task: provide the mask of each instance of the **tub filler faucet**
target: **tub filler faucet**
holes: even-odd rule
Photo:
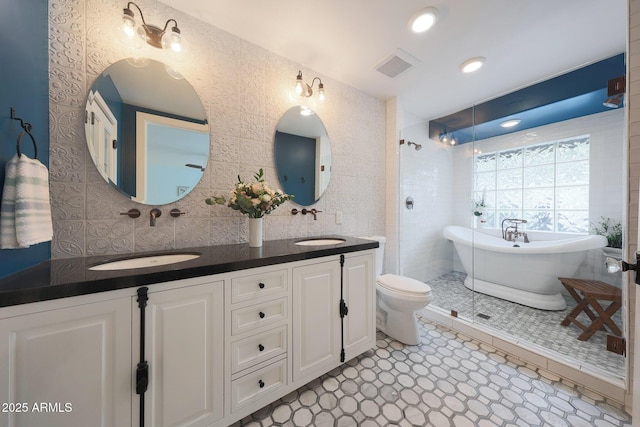
[[[519,237],[523,238],[524,243],[530,243],[526,232],[518,230],[518,224],[524,224],[528,221],[523,219],[507,218],[502,221],[502,235],[503,239],[508,241],[515,242]],[[505,222],[510,223],[505,228]]]

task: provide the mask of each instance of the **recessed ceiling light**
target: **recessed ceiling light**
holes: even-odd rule
[[[511,119],[500,123],[500,126],[503,128],[511,128],[516,126],[522,121],[519,119]]]
[[[417,33],[422,33],[428,30],[436,23],[438,15],[438,10],[432,7],[428,7],[423,9],[422,9],[413,14],[409,21],[409,27],[412,32]]]
[[[476,71],[482,67],[485,61],[485,57],[476,57],[468,60],[464,62],[460,65],[460,69],[465,73],[471,73]]]

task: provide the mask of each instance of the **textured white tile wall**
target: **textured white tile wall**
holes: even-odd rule
[[[188,196],[178,202],[159,207],[165,212],[153,228],[149,226],[149,212],[153,206],[138,205],[108,186],[97,172],[86,149],[83,124],[83,112],[87,91],[97,75],[111,64],[131,55],[118,40],[123,3],[119,0],[49,0],[49,21],[51,146],[50,155],[54,226],[52,258],[120,253],[247,241],[248,219],[223,206],[208,207],[203,200],[211,194],[228,193],[239,174],[248,180],[260,167],[265,169],[267,181],[277,187],[272,151],[272,140],[278,120],[287,109],[300,103],[292,95],[292,84],[299,68],[308,79],[318,74],[313,71],[153,0],[137,0],[149,23],[162,23],[171,17],[177,20],[188,43],[185,60],[176,65],[194,87],[208,112],[211,125],[211,152],[209,164],[201,182]],[[333,154],[332,178],[325,195],[314,207],[322,211],[316,222],[309,216],[291,216],[292,202],[283,205],[265,219],[265,236],[267,240],[329,234],[361,235],[384,233],[385,226],[385,102],[321,75],[328,97],[323,106],[311,105],[323,121],[330,137]],[[165,52],[145,45],[140,55],[166,62]],[[144,215],[134,221],[119,214],[133,207],[139,208]],[[167,214],[173,207],[187,213],[176,220]],[[335,211],[344,211],[344,223],[335,224]]]
[[[419,122],[414,124],[407,123],[402,130],[402,138],[406,143],[400,147],[399,155],[400,163],[400,201],[398,205],[398,215],[400,219],[400,274],[420,280],[427,281],[437,277],[451,270],[452,246],[442,235],[443,227],[450,224],[453,197],[452,184],[453,173],[452,150],[442,143],[433,141],[428,138],[428,122]],[[405,202],[408,197],[413,198],[414,209],[407,209]],[[408,146],[407,141],[413,141],[423,146],[418,152],[413,146]]]

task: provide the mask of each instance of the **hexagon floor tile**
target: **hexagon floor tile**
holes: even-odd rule
[[[542,426],[547,427],[615,427],[631,427],[631,417],[619,408],[589,393],[584,395],[573,385],[558,381],[550,375],[474,340],[420,319],[421,333],[421,344],[417,346],[406,346],[378,332],[377,348],[350,361],[240,421],[232,426],[290,426],[294,427],[313,426],[378,426],[489,427],[493,426],[508,427]]]

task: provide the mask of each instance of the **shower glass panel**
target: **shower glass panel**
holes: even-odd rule
[[[400,133],[405,143],[399,146],[399,274],[426,282],[432,289],[433,300],[428,308],[464,319],[492,330],[496,335],[539,346],[563,359],[612,378],[625,379],[625,358],[607,350],[607,336],[626,335],[624,293],[626,276],[607,274],[604,264],[606,255],[624,260],[622,250],[602,246],[600,238],[594,237],[595,242],[578,244],[580,250],[570,254],[551,249],[535,254],[529,249],[538,246],[555,246],[564,239],[609,233],[610,241],[620,240],[625,219],[625,179],[624,108],[503,135],[454,145],[429,138],[428,121],[409,122]],[[577,323],[567,319],[577,302],[571,293],[581,296],[580,283],[594,283],[610,297],[598,301],[603,310],[619,301],[622,307],[612,306],[611,325],[586,333]],[[470,245],[455,244],[442,233],[447,226],[457,226],[469,236]],[[593,322],[584,311],[574,317],[587,329]],[[423,146],[419,151],[405,141],[413,141]],[[413,209],[405,207],[407,197],[413,198]],[[503,245],[498,251],[486,250],[490,245]],[[573,279],[561,283],[558,277]]]
[[[428,121],[417,121],[402,128],[400,138],[406,142],[399,146],[399,268],[399,274],[425,282],[431,286],[433,298],[431,305],[449,314],[454,311],[458,317],[473,320],[473,303],[474,293],[461,285],[464,278],[462,266],[452,267],[454,249],[450,242],[443,237],[443,229],[448,225],[464,222],[465,226],[472,227],[473,223],[471,196],[471,189],[465,186],[465,181],[453,179],[460,174],[468,174],[472,165],[473,144],[467,144],[463,147],[454,147],[448,142],[430,139]],[[409,196],[413,201],[413,209],[406,208],[405,201]],[[456,294],[452,283],[459,284],[458,288],[465,291],[461,294]],[[418,152],[409,141],[421,144],[422,148]],[[462,199],[457,196],[461,191],[467,196]]]

